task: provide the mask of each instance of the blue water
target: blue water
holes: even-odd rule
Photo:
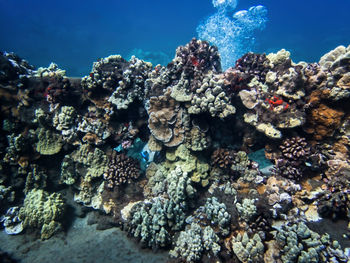
[[[0,50],[12,51],[27,59],[30,63],[36,66],[48,66],[51,61],[55,62],[62,68],[67,70],[67,74],[73,76],[79,76],[88,74],[94,61],[101,57],[107,56],[111,54],[120,54],[127,58],[133,49],[141,49],[147,52],[162,52],[162,56],[173,57],[177,46],[186,44],[193,36],[197,36],[196,29],[200,22],[204,20],[216,11],[210,0],[182,0],[172,1],[156,0],[148,1],[142,0],[126,1],[114,0],[96,1],[92,0],[80,1],[71,1],[63,0],[59,1],[19,0],[14,1],[6,0],[0,0]],[[276,51],[282,48],[292,51],[292,60],[317,61],[321,55],[340,44],[346,45],[350,44],[350,21],[347,17],[350,9],[350,0],[329,1],[325,0],[292,1],[270,0],[240,0],[237,5],[236,11],[260,4],[265,6],[268,10],[268,21],[264,30],[255,34],[256,44],[253,51],[262,52]]]

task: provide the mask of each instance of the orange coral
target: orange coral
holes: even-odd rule
[[[102,142],[102,140],[95,134],[88,132],[82,139],[83,142],[88,142],[90,144],[100,145]]]
[[[317,108],[312,109],[311,112],[308,116],[307,122],[305,128],[306,133],[313,134],[316,140],[321,140],[327,136],[332,136],[335,130],[340,127],[342,117],[344,116],[344,112],[339,110],[333,109],[324,104],[320,104]]]

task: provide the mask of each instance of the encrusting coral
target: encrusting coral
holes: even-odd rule
[[[185,137],[185,132],[186,122],[186,113],[185,109],[181,108],[179,103],[170,97],[169,90],[164,95],[156,97],[151,97],[149,101],[149,106],[147,110],[149,115],[148,126],[154,138],[161,142],[165,145],[171,147],[177,146],[183,142]]]
[[[182,144],[175,149],[169,150],[166,153],[166,160],[164,166],[168,169],[172,169],[178,166],[185,172],[189,173],[193,182],[200,183],[204,187],[209,184],[209,164],[205,162],[205,160],[199,156],[197,156],[187,149],[185,145]]]
[[[257,69],[251,69],[251,75],[250,82],[245,86],[238,86],[242,89],[239,94],[243,104],[249,111],[244,114],[244,121],[249,124],[255,126],[257,130],[263,133],[268,137],[278,139],[282,137],[282,129],[290,129],[301,126],[305,123],[305,111],[303,107],[305,100],[306,93],[303,87],[305,80],[303,73],[303,64],[294,64],[289,57],[291,53],[282,50],[275,54],[271,53],[265,57],[263,56],[259,59],[256,65]],[[236,68],[247,71],[243,60],[237,60]],[[245,59],[249,59],[248,55]]]
[[[60,194],[56,193],[51,194],[43,190],[35,190],[35,189],[27,193],[24,203],[23,207],[19,210],[19,218],[23,220],[23,224],[24,228],[28,227],[41,229],[41,239],[47,239],[62,229],[61,221],[65,212],[65,203]]]
[[[40,154],[45,155],[52,155],[58,153],[61,149],[63,145],[61,136],[53,131],[42,128],[41,128],[37,131],[38,141],[36,147],[36,149]]]

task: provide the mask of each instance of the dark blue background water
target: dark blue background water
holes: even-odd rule
[[[196,34],[196,28],[201,20],[215,12],[210,0],[175,0],[171,1],[161,0],[107,0],[101,1],[87,0],[83,1],[71,0],[52,1],[26,0],[0,0],[0,50],[11,51],[15,52],[35,66],[48,66],[51,61],[55,62],[71,76],[87,75],[90,70],[93,62],[99,58],[113,54],[121,54],[126,57],[135,47],[148,51],[162,51],[173,57],[177,46],[185,44]],[[263,4],[268,8],[269,21],[265,30],[257,35],[258,45],[255,51],[262,52],[270,52],[285,48],[291,51],[293,60],[317,61],[321,55],[340,44],[346,45],[350,44],[350,21],[349,17],[350,0],[296,0],[292,1],[278,0],[241,0],[236,10],[248,8],[253,5]]]

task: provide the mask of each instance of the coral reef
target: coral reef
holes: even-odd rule
[[[43,155],[53,155],[58,153],[61,149],[63,145],[61,137],[56,133],[55,133],[50,130],[45,130],[44,128],[40,128],[37,132],[38,140],[36,147],[37,152],[38,152]]]
[[[0,222],[2,222],[5,229],[5,232],[10,235],[13,235],[21,233],[23,230],[23,222],[19,217],[19,207],[12,207],[7,210],[7,212],[0,218]]]
[[[244,121],[249,124],[255,126],[258,131],[262,132],[268,137],[277,139],[282,137],[282,129],[290,129],[302,126],[306,121],[304,106],[306,94],[304,88],[305,78],[303,74],[303,64],[294,64],[289,57],[291,54],[283,49],[275,54],[272,53],[266,56],[257,57],[251,56],[244,57],[237,61],[236,69],[241,69],[244,73],[249,72],[253,76],[248,84],[242,87],[250,91],[240,90],[240,97],[243,104],[249,111],[244,114]],[[246,69],[246,60],[254,60],[252,68]]]
[[[232,165],[234,164],[234,151],[226,149],[219,149],[221,148],[217,149],[212,153],[211,159],[211,163],[212,165],[225,170],[230,170]]]
[[[65,216],[89,216],[89,223],[99,222],[97,229],[120,226],[145,247],[169,251],[175,262],[296,262],[349,262],[350,250],[347,246],[350,230],[350,207],[349,184],[350,180],[349,47],[341,46],[328,53],[317,63],[293,62],[288,51],[284,50],[266,55],[251,53],[244,54],[230,69],[222,71],[218,49],[203,40],[192,39],[188,44],[179,47],[173,60],[167,65],[152,65],[135,57],[128,61],[116,55],[101,59],[93,65],[92,73],[82,79],[68,77],[55,64],[36,70],[14,54],[0,53],[0,187],[0,220],[6,233],[26,235],[40,232],[41,239],[48,239],[66,226]],[[260,14],[264,10],[257,7],[235,15],[234,21]],[[228,8],[226,1],[212,1],[218,9]]]
[[[341,124],[341,120],[345,113],[336,109],[331,108],[325,104],[321,104],[317,107],[313,108],[308,116],[308,121],[305,130],[308,133],[313,135],[315,139],[320,140],[324,137],[332,136],[335,130],[339,128]],[[317,94],[314,95],[317,96]]]
[[[158,197],[149,201],[145,201],[136,204],[132,207],[128,224],[129,233],[140,240],[145,245],[152,248],[167,247],[171,242],[171,236],[169,232],[171,230],[179,230],[183,226],[185,219],[184,209],[181,205],[181,203],[175,203],[174,200]]]
[[[247,222],[251,221],[253,218],[257,213],[257,209],[254,203],[255,203],[255,201],[254,199],[250,199],[246,198],[242,200],[242,203],[237,202],[236,205],[237,210],[243,220]]]
[[[174,150],[168,150],[166,153],[166,161],[164,165],[167,169],[172,169],[178,166],[185,172],[189,173],[193,182],[200,183],[204,187],[209,184],[209,164],[204,161],[203,158],[198,157],[189,151],[183,143]]]
[[[156,195],[157,197],[137,203],[132,207],[128,221],[128,227],[129,231],[133,236],[138,238],[147,246],[156,248],[159,247],[165,247],[171,243],[171,235],[169,231],[180,230],[184,224],[186,215],[185,213],[188,208],[188,204],[187,203],[194,194],[195,190],[191,185],[191,181],[186,172],[182,171],[180,167],[177,167],[168,174],[163,173],[159,169],[153,177],[156,177],[152,183],[150,179],[150,187],[153,195]],[[160,193],[164,193],[166,198],[163,197]]]
[[[107,157],[103,151],[98,148],[91,147],[89,144],[84,144],[79,147],[79,149],[73,152],[69,157],[75,162],[77,166],[76,171],[83,170],[79,173],[82,175],[89,181],[91,178],[102,177],[108,166]],[[84,172],[84,168],[88,170]]]
[[[76,131],[76,116],[77,114],[75,109],[71,106],[64,106],[60,108],[60,111],[57,111],[54,116],[52,120],[53,126],[57,129],[55,130],[61,131],[61,135],[63,136],[63,139],[69,142],[73,141],[74,137],[76,137],[75,133]]]

